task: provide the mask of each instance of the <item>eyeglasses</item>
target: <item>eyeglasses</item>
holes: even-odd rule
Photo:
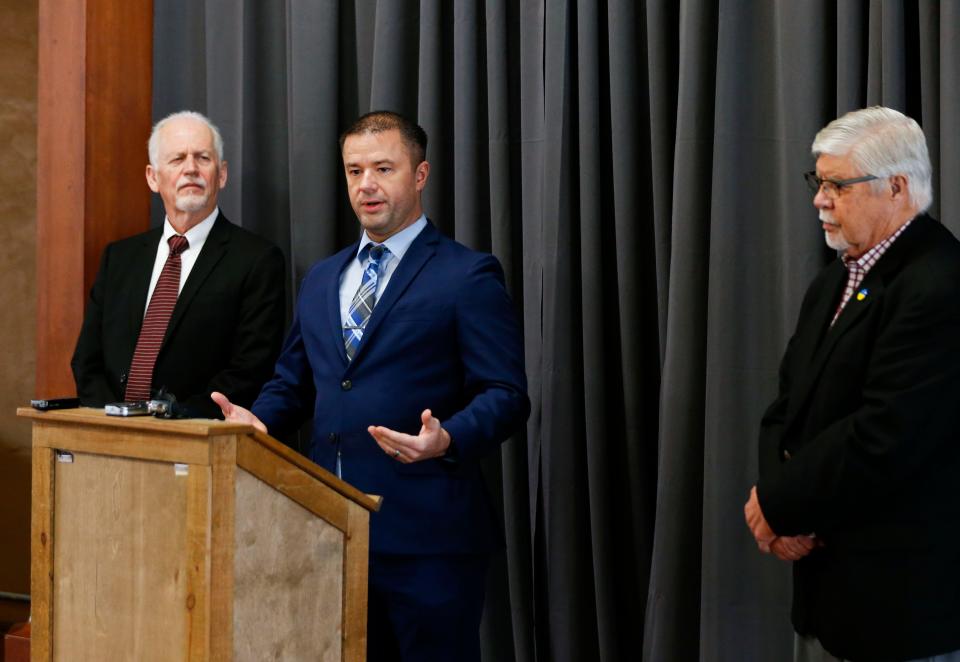
[[[805,172],[803,176],[811,192],[815,194],[822,190],[827,197],[834,198],[838,196],[843,189],[851,185],[878,179],[878,177],[873,175],[867,175],[859,177],[841,180],[820,178],[815,171]]]

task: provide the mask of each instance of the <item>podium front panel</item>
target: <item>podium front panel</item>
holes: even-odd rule
[[[236,476],[236,509],[234,567],[234,660],[342,660],[342,633],[344,536],[342,532],[244,470],[238,469]]]
[[[56,617],[53,629],[53,655],[56,660],[153,660],[190,659],[190,638],[205,635],[204,631],[193,632],[195,610],[203,610],[202,588],[206,583],[206,532],[193,532],[189,524],[199,514],[191,511],[208,503],[209,467],[160,462],[75,452],[63,456],[55,463],[54,522],[57,552],[54,562],[53,604]]]

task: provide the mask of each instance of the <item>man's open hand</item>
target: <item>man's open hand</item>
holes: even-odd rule
[[[409,463],[442,456],[447,452],[451,442],[450,434],[441,426],[439,419],[433,417],[430,409],[426,409],[421,413],[422,428],[417,436],[399,432],[380,426],[369,426],[368,431],[385,453],[400,462]]]
[[[251,411],[230,402],[227,396],[219,392],[212,392],[211,399],[220,407],[225,419],[230,422],[241,423],[251,425],[258,430],[265,433],[268,431],[266,427]]]

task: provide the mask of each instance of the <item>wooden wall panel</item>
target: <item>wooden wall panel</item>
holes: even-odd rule
[[[36,395],[44,397],[67,396],[75,391],[69,363],[82,320],[84,305],[97,268],[100,254],[105,243],[148,229],[150,194],[144,179],[146,160],[145,144],[151,125],[153,5],[151,1],[83,0],[65,3],[54,0],[39,0],[37,234],[37,330]]]
[[[0,365],[4,367],[0,390],[0,482],[3,498],[0,510],[0,591],[29,594],[30,568],[30,422],[16,419],[15,410],[33,396],[35,382],[36,280],[36,193],[37,31],[38,9],[35,2],[0,2],[0,276],[4,285],[0,290]],[[0,635],[11,622],[25,621],[29,612],[28,603],[0,599]]]
[[[121,0],[87,0],[88,14],[86,113],[85,203],[84,246],[84,284],[87,292],[92,284],[103,247],[111,241],[149,229],[151,192],[145,180],[145,168],[148,161],[146,147],[152,123],[152,41],[153,19],[152,2]]]

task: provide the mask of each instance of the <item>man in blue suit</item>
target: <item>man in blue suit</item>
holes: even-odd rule
[[[213,396],[228,420],[246,422],[277,435],[286,434],[314,416],[310,458],[362,490],[384,496],[382,510],[372,516],[368,620],[368,660],[480,660],[478,637],[488,556],[502,541],[480,473],[479,461],[521,426],[529,413],[521,335],[498,260],[442,236],[423,214],[420,197],[429,175],[424,129],[394,113],[381,111],[362,116],[340,138],[350,201],[364,231],[358,242],[313,266],[303,283],[291,329],[272,377],[249,412],[234,405],[219,393]]]

